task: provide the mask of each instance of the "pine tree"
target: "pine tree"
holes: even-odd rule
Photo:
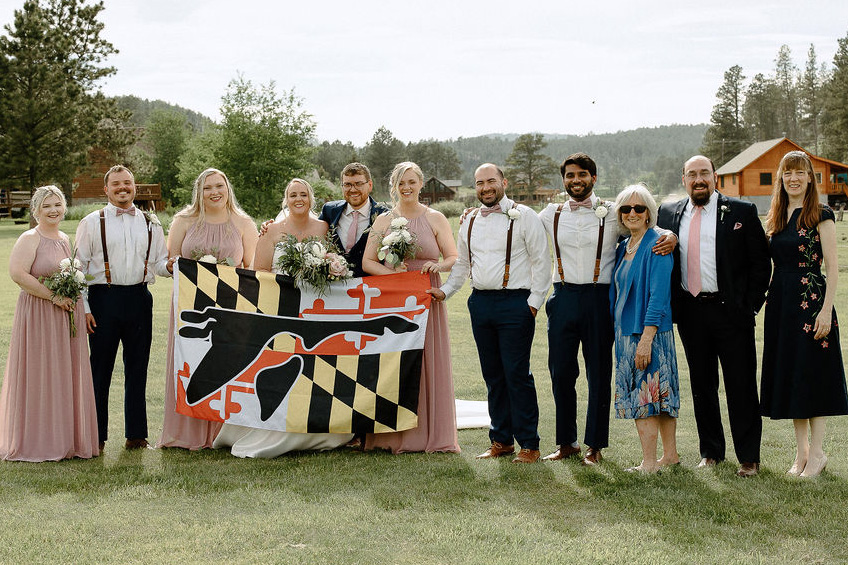
[[[833,60],[833,69],[830,79],[825,88],[824,113],[824,155],[829,158],[843,162],[848,162],[848,35],[838,40],[838,48]]]
[[[541,187],[552,178],[556,170],[556,165],[552,158],[541,152],[547,145],[542,134],[523,134],[516,139],[512,151],[506,160],[507,169],[506,176],[515,190],[513,192],[518,195],[531,195],[536,189]]]
[[[799,85],[799,107],[800,115],[799,124],[800,128],[799,141],[812,148],[814,153],[819,154],[820,119],[823,107],[822,73],[818,65],[814,44],[811,44],[808,53],[808,57],[804,72]]]
[[[745,91],[745,102],[743,108],[743,118],[748,130],[748,135],[752,141],[763,141],[779,137],[781,132],[775,109],[778,103],[779,93],[773,81],[759,72],[752,79]]]
[[[719,167],[748,146],[750,140],[743,122],[743,83],[745,79],[740,66],[735,65],[724,73],[724,82],[715,95],[718,101],[713,108],[711,116],[711,124],[704,136],[704,142],[701,150],[704,155],[710,157]]]
[[[15,11],[13,24],[5,26],[5,33],[0,39],[0,177],[29,189],[50,182],[65,185],[66,191],[70,190],[70,180],[80,165],[84,164],[89,148],[96,142],[116,150],[132,137],[122,126],[128,114],[117,111],[114,102],[99,93],[99,81],[115,73],[115,67],[104,66],[104,60],[118,51],[100,35],[105,25],[97,19],[104,7],[102,1],[89,5],[83,0],[27,0],[21,9]]]

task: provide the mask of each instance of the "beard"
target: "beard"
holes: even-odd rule
[[[582,201],[590,195],[593,189],[594,182],[590,181],[584,185],[581,183],[570,183],[565,186],[566,193],[573,199],[576,201]]]
[[[711,192],[709,190],[709,185],[705,183],[697,183],[692,186],[692,193],[690,197],[694,205],[700,206],[704,206],[708,203],[711,196]],[[696,192],[694,191],[699,188],[705,188],[708,190],[701,192]]]

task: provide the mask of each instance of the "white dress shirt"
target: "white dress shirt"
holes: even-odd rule
[[[700,263],[702,292],[712,293],[718,292],[716,242],[717,208],[718,194],[714,191],[707,204],[703,208],[701,214],[700,239]],[[681,286],[688,292],[687,252],[689,247],[689,230],[695,206],[690,199],[685,208],[680,222],[679,231],[680,258],[681,264]]]
[[[171,277],[167,269],[168,255],[162,225],[150,222],[149,227],[141,211],[137,210],[135,215],[125,214],[118,216],[114,205],[108,204],[105,209],[106,239],[112,284],[128,286],[146,282],[151,284],[155,283],[155,275]],[[81,220],[76,233],[77,258],[82,262],[82,270],[94,278],[87,283],[91,285],[107,284],[101,238],[99,210],[91,213]],[[148,228],[152,233],[147,275],[144,279],[144,264],[148,243]],[[84,296],[85,312],[90,313],[86,295]]]
[[[506,213],[514,204],[505,197],[499,202],[504,213],[492,213],[485,217],[478,212],[474,220],[471,238],[471,265],[469,265],[468,238],[468,228],[471,223],[469,216],[460,227],[457,240],[458,258],[441,290],[449,297],[457,292],[471,273],[473,288],[479,290],[498,290],[502,288],[506,257],[507,235],[510,221]],[[538,310],[543,304],[550,285],[550,253],[544,228],[536,213],[528,207],[520,204],[515,207],[520,213],[513,230],[508,289],[529,289],[531,293],[527,300],[528,305]]]
[[[572,211],[566,201],[560,215],[557,233],[565,282],[573,284],[593,284],[599,231],[599,227],[602,220],[598,218],[592,208],[580,207]],[[597,283],[611,284],[615,258],[616,245],[619,235],[612,202],[605,202],[608,213],[605,220],[599,277]],[[558,204],[551,203],[538,215],[553,245],[554,232],[553,225]],[[554,250],[554,266],[551,279],[555,283],[561,282],[556,263],[556,255]],[[601,199],[592,193],[591,197],[592,207],[596,207]]]
[[[354,209],[348,202],[344,211],[339,218],[336,231],[344,247],[347,243],[347,236],[352,220]],[[370,224],[371,205],[370,200],[366,200],[365,204],[358,209],[359,215],[355,242],[358,242],[363,233],[367,230]]]

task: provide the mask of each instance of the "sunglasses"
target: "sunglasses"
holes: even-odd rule
[[[618,208],[621,214],[630,214],[631,210],[635,210],[639,214],[644,213],[647,209],[647,207],[643,205],[636,205],[632,206],[630,205],[622,205]]]

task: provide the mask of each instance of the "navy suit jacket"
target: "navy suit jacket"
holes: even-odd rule
[[[721,302],[730,306],[740,323],[753,325],[755,315],[763,305],[771,274],[771,262],[767,239],[755,205],[735,198],[729,198],[718,192],[716,236],[716,250],[717,280]],[[658,225],[679,235],[680,222],[689,197],[676,202],[659,206]],[[672,304],[675,321],[679,321],[679,304],[684,292],[681,286],[680,262],[679,248],[674,250],[675,262],[672,277]]]
[[[633,259],[628,272],[620,288],[616,290],[615,279],[610,286],[610,305],[615,324],[622,328],[622,333],[626,335],[642,334],[645,326],[657,326],[659,333],[673,329],[671,306],[671,275],[674,261],[671,255],[657,255],[652,252],[652,248],[660,234],[650,228],[645,234]],[[615,274],[623,260],[627,245],[622,241],[616,251]],[[615,319],[616,300],[624,302],[621,318]]]
[[[333,240],[338,249],[342,251],[345,258],[352,267],[354,277],[368,276],[362,269],[362,259],[370,232],[363,233],[352,249],[348,252],[344,252],[345,248],[337,231],[338,223],[347,206],[346,200],[336,200],[324,204],[318,218],[328,223],[332,234]],[[371,205],[371,215],[369,218],[369,226],[372,226],[375,218],[379,215],[389,210],[386,207],[379,204],[369,196],[369,200]]]

